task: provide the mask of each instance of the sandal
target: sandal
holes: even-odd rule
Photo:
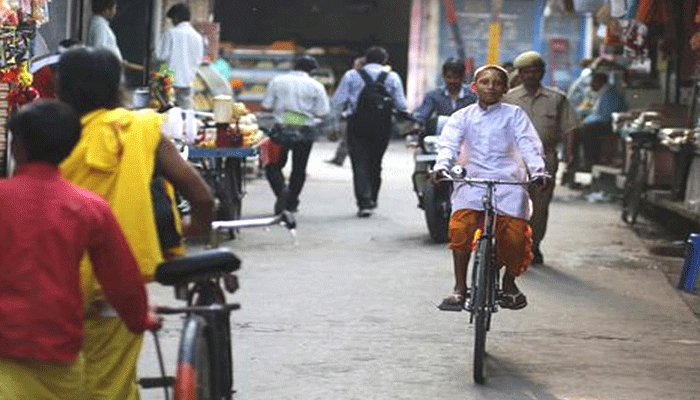
[[[507,293],[502,294],[499,302],[501,307],[505,309],[519,310],[527,306],[527,301],[526,296],[521,292],[513,294]]]
[[[454,292],[443,299],[440,305],[437,306],[439,310],[446,311],[462,311],[464,308],[466,300],[466,296],[460,293]]]

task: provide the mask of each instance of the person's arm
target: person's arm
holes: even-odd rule
[[[95,199],[94,213],[95,219],[91,225],[92,229],[90,233],[91,239],[88,252],[96,278],[100,285],[107,301],[113,306],[130,331],[137,333],[153,327],[153,319],[149,316],[147,295],[144,282],[137,263],[129,246],[114,216],[107,203],[100,199]]]
[[[333,95],[332,100],[333,105],[338,115],[342,115],[346,110],[347,105],[350,100],[350,79],[349,74],[355,70],[350,70],[345,73],[340,82]]]
[[[273,78],[268,84],[265,95],[261,103],[260,102],[260,107],[265,111],[271,111],[274,107],[276,100],[275,91],[274,89],[275,85],[275,81]]]
[[[565,145],[565,162],[570,162],[573,157],[573,140],[575,133],[575,131],[578,127],[578,117],[571,104],[565,96],[560,104],[560,112],[559,117],[560,125],[560,129],[562,136],[562,140]]]
[[[463,125],[462,120],[463,114],[460,113],[450,116],[438,139],[438,153],[437,155],[434,169],[447,169],[453,165],[458,156],[461,149],[461,145],[465,127]]]
[[[157,149],[157,158],[162,171],[163,175],[190,204],[191,208],[189,224],[183,227],[183,236],[189,236],[209,233],[214,211],[214,199],[211,190],[199,173],[180,155],[176,147],[169,139],[162,137],[159,142]]]
[[[422,125],[426,124],[430,116],[432,115],[436,108],[435,99],[432,91],[427,93],[420,105],[414,110],[413,114],[414,118],[418,120]]]
[[[323,85],[319,84],[320,85],[316,85],[317,93],[314,112],[316,117],[323,117],[327,116],[330,112],[330,102],[327,94]]]
[[[171,58],[172,39],[169,31],[165,33],[161,38],[159,47],[156,52],[156,58],[161,61],[166,62]]]
[[[388,86],[390,93],[394,99],[395,104],[395,108],[400,111],[405,111],[407,106],[406,105],[406,100],[404,92],[403,85],[401,79],[398,74],[394,72],[390,72],[388,78],[386,78],[391,80],[391,82]]]

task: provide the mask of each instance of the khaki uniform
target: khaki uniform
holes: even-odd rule
[[[558,167],[557,145],[563,141],[564,135],[578,126],[578,119],[565,94],[557,89],[541,86],[534,95],[529,95],[524,86],[519,85],[508,92],[503,98],[503,102],[520,106],[528,115],[535,127],[544,146],[545,160],[545,165],[548,172],[555,178]],[[548,209],[555,185],[551,185],[549,190],[542,191],[535,189],[530,191],[530,195],[533,202],[533,214],[530,222],[533,229],[533,246],[537,249],[545,234],[548,217]]]

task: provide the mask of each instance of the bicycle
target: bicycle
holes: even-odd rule
[[[156,313],[164,315],[185,314],[178,350],[176,377],[167,376],[157,333],[153,332],[161,377],[139,378],[139,385],[145,389],[163,387],[166,399],[170,399],[170,388],[174,388],[174,398],[178,400],[231,400],[233,395],[233,365],[230,322],[230,312],[240,309],[240,304],[226,302],[225,292],[234,293],[239,287],[238,279],[233,273],[240,268],[241,260],[230,251],[217,248],[166,262],[156,268],[155,280],[161,284],[174,287],[175,299],[187,301],[185,307],[156,307]],[[235,228],[260,227],[280,224],[288,228],[294,238],[296,223],[291,213],[285,211],[275,217],[212,222],[212,241],[218,246],[218,231]]]
[[[635,224],[639,213],[646,200],[646,194],[648,187],[648,176],[649,172],[648,167],[650,155],[658,142],[656,131],[640,130],[632,132],[627,136],[626,141],[631,142],[632,153],[630,163],[625,174],[625,181],[623,190],[621,219],[625,222],[631,225]]]
[[[496,215],[494,203],[494,194],[497,185],[518,185],[525,186],[531,184],[530,180],[520,181],[466,178],[463,169],[455,167],[450,174],[439,180],[457,183],[463,182],[472,185],[484,185],[486,190],[482,199],[484,211],[483,229],[477,230],[475,237],[477,243],[472,266],[471,288],[468,292],[469,300],[465,308],[470,314],[470,324],[474,324],[473,380],[479,384],[485,383],[485,349],[487,333],[490,329],[492,314],[498,311],[498,305],[503,296],[503,292],[500,287],[500,272],[497,267],[496,252],[496,240],[494,228],[496,219]]]

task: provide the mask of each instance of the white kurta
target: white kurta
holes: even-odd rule
[[[204,39],[192,26],[189,22],[184,21],[169,30],[162,36],[158,53],[157,58],[167,63],[170,70],[173,70],[173,86],[176,88],[187,88],[191,86],[198,68],[202,64],[204,55]]]
[[[438,140],[439,150],[435,167],[448,169],[456,164],[463,142],[465,150],[464,167],[468,177],[483,179],[524,180],[529,176],[546,175],[543,154],[543,147],[536,130],[524,111],[520,107],[508,104],[498,103],[490,106],[485,110],[475,103],[453,113],[448,120]],[[532,212],[532,207],[526,188],[514,185],[497,185],[494,198],[496,213],[529,220]],[[471,185],[463,183],[455,183],[452,198],[452,210],[466,209],[483,210],[482,198],[485,192],[485,185]]]
[[[122,61],[122,55],[117,42],[116,36],[111,28],[107,19],[100,15],[94,15],[91,20],[88,30],[86,44],[89,46],[97,48],[104,48],[112,51]]]

